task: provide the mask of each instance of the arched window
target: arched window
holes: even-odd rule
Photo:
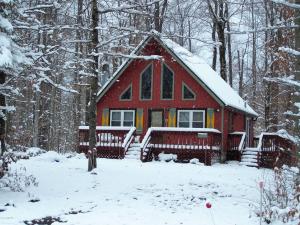
[[[140,80],[140,99],[143,100],[150,100],[152,97],[152,81],[153,71],[152,64],[151,64],[142,72]]]
[[[167,65],[163,64],[162,79],[162,89],[161,98],[164,99],[173,99],[174,91],[174,74],[171,70]]]

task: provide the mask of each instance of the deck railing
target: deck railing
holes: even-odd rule
[[[219,157],[221,145],[221,134],[218,130],[214,129],[206,128],[179,128],[153,127],[149,128],[141,144],[141,160],[144,162],[152,160],[153,158],[157,159],[160,153],[171,154],[177,154],[177,161],[185,161],[189,160],[193,158],[197,158],[203,162],[207,165],[211,165],[212,161],[213,161]]]
[[[262,167],[266,167],[270,168],[279,167],[285,164],[292,166],[296,165],[297,163],[296,149],[296,145],[293,140],[287,137],[285,137],[277,133],[268,133],[265,132],[261,133],[258,139],[258,143],[257,147],[259,151],[259,166]]]
[[[125,154],[128,149],[134,138],[135,133],[136,129],[135,127],[118,127],[100,126],[96,126],[96,143],[97,155],[98,157],[113,158],[124,158]],[[82,152],[87,153],[89,146],[89,126],[79,126],[79,151]]]
[[[245,149],[246,139],[246,132],[233,132],[229,134],[228,139],[228,145],[227,160],[236,160],[240,161],[241,159],[241,155],[244,149]]]

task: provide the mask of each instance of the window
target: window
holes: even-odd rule
[[[135,111],[133,110],[111,110],[110,113],[110,118],[111,118],[110,122],[110,126],[125,126],[127,127],[134,126]]]
[[[178,118],[177,122],[177,126],[179,127],[192,128],[204,128],[205,126],[205,122],[204,124],[205,118],[205,111],[203,110],[178,110],[178,114],[177,118]]]
[[[120,97],[120,100],[131,100],[132,96],[132,86],[130,83],[130,85],[126,90],[125,88],[125,92],[124,90]]]
[[[150,100],[152,96],[152,64],[148,66],[141,75],[141,79],[140,88],[141,88],[140,93],[140,99],[145,100]]]
[[[195,100],[195,94],[184,82],[182,85],[182,99],[185,100]]]
[[[163,65],[162,82],[162,99],[173,99],[174,79],[174,75],[172,71],[164,64]]]

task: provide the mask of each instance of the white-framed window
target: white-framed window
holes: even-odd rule
[[[111,110],[110,113],[110,126],[118,126],[129,127],[134,126],[135,116],[135,111],[133,110]]]
[[[194,128],[205,128],[205,111],[203,110],[178,110],[177,113],[177,127]]]

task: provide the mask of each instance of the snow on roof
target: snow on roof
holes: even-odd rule
[[[258,115],[238,94],[232,87],[222,79],[220,75],[215,72],[207,63],[198,56],[193,54],[189,51],[171,40],[166,38],[160,38],[163,44],[169,48],[191,71],[226,105],[256,116]]]
[[[161,37],[156,34],[152,37],[159,42],[165,47],[187,67],[216,97],[222,101],[225,106],[232,107],[245,112],[254,116],[258,116],[258,114],[239,96],[237,92],[232,89],[229,84],[224,81],[207,63],[198,56],[193,54],[183,47],[174,42],[169,39]],[[98,92],[98,101],[103,95],[113,82],[121,73],[126,67],[133,58],[128,58],[107,82]],[[141,48],[152,38],[149,37],[139,44],[135,50],[130,54],[133,56],[138,53]]]

